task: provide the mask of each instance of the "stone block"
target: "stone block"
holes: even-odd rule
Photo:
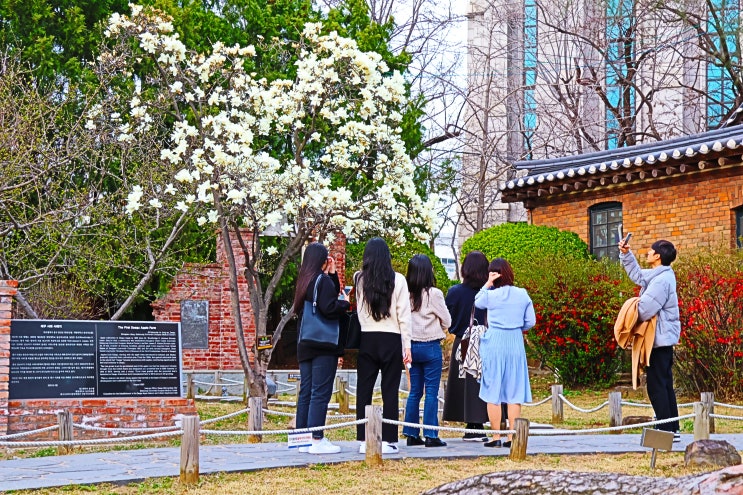
[[[741,457],[733,445],[724,440],[703,439],[695,441],[688,445],[685,450],[684,460],[686,466],[701,466],[724,467],[737,465],[741,464]]]

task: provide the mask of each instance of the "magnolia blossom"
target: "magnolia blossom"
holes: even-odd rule
[[[192,112],[178,112],[167,146],[160,150],[159,159],[178,167],[172,183],[157,190],[161,196],[146,199],[156,209],[167,201],[181,211],[195,210],[199,224],[219,222],[219,212],[260,232],[274,225],[288,235],[313,231],[327,239],[336,230],[357,238],[375,230],[401,239],[406,229],[424,239],[434,224],[435,198],[424,202],[417,194],[413,178],[415,170],[400,135],[401,110],[406,102],[405,80],[398,71],[390,71],[379,54],[359,50],[356,42],[333,33],[323,35],[321,23],[306,23],[300,43],[295,80],[267,80],[245,70],[247,58],[255,56],[255,48],[214,44],[209,54],[190,53],[173,31],[171,19],[150,7],[132,7],[132,16],[112,15],[105,33],[121,53],[131,49],[133,41],[139,46],[129,59],[145,56],[160,67],[151,78],[137,82],[142,85],[155,85],[138,91],[131,100],[128,113],[120,116],[119,140],[147,139],[153,115],[166,100],[191,108]],[[135,186],[128,198],[126,210],[131,214],[142,208],[143,188]],[[162,100],[148,102],[143,95],[160,92]],[[275,142],[289,143],[289,149],[276,149]],[[304,153],[309,144],[321,153]],[[100,55],[102,60],[111,59],[113,53]],[[90,120],[102,118],[91,114]]]

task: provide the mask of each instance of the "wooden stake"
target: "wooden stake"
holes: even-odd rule
[[[701,401],[706,405],[708,413],[710,415],[714,414],[714,392],[701,392]],[[709,416],[709,429],[709,433],[714,434],[715,432],[715,422],[713,417]]]
[[[526,455],[528,443],[529,429],[529,420],[524,418],[518,418],[513,422],[514,426],[515,434],[513,435],[510,453],[510,459],[514,461],[522,460],[526,459]]]
[[[610,392],[608,400],[609,404],[609,427],[622,426],[622,396],[621,392]],[[612,433],[622,433],[618,430]]]
[[[183,417],[182,423],[183,425],[183,431],[180,454],[180,482],[187,485],[196,484],[199,480],[199,444],[200,420],[198,415],[189,415]]]
[[[366,417],[369,421],[366,425],[365,433],[366,451],[366,463],[370,466],[382,466],[382,407],[368,404],[365,408],[365,413]]]
[[[552,409],[552,424],[558,424],[562,423],[564,418],[563,413],[563,404],[560,395],[562,395],[563,390],[563,386],[560,384],[554,384],[551,388],[552,395],[551,399]]]
[[[58,436],[60,441],[73,441],[73,417],[69,410],[65,409],[65,410],[57,413],[59,427]],[[71,445],[60,445],[57,449],[58,454],[61,455],[72,453],[74,447]]]

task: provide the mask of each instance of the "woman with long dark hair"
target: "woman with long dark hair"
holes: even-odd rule
[[[455,335],[450,359],[442,420],[466,423],[466,430],[483,430],[482,433],[465,433],[463,441],[487,441],[487,435],[484,430],[484,423],[488,421],[487,404],[479,398],[480,384],[474,376],[466,373],[460,373],[460,366],[456,358],[464,332],[467,330],[474,305],[475,295],[488,279],[488,260],[481,251],[471,251],[465,257],[460,269],[462,283],[450,287],[445,299],[452,321],[449,332]],[[475,309],[474,319],[480,324],[485,324],[486,312],[482,309]]]
[[[420,429],[410,426],[404,426],[403,435],[407,437],[407,446],[424,445],[428,447],[439,447],[447,445],[438,436],[438,431],[425,426],[438,426],[438,394],[441,377],[443,361],[441,343],[451,322],[442,291],[435,287],[435,278],[430,257],[418,253],[409,260],[406,278],[411,301],[412,341],[411,347],[412,359],[410,370],[410,389],[406,405],[405,423],[418,423],[420,418],[420,401],[425,392],[423,419],[423,431],[425,440],[420,438]]]
[[[475,306],[487,310],[488,329],[480,338],[480,355],[482,363],[480,398],[486,402],[491,428],[500,431],[501,413],[501,404],[506,403],[510,424],[521,416],[521,405],[532,400],[523,333],[535,325],[536,319],[534,308],[530,297],[525,289],[514,286],[514,273],[509,263],[503,257],[492,260],[488,268],[489,274],[488,279],[475,298]],[[510,447],[512,434],[508,434],[508,440],[502,443],[499,434],[493,436],[493,440],[484,444],[487,447]]]
[[[296,428],[310,428],[325,425],[327,411],[332,392],[339,357],[343,355],[343,345],[339,338],[339,345],[334,349],[317,348],[298,341],[297,352],[300,374],[300,389],[297,405]],[[295,312],[299,314],[303,311],[305,301],[313,301],[315,286],[317,286],[317,308],[319,313],[330,319],[336,319],[348,310],[351,304],[345,300],[339,300],[340,286],[334,259],[323,244],[315,242],[308,245],[305,249],[299,271],[293,307]],[[340,447],[333,444],[324,437],[323,431],[312,431],[312,445],[308,447],[300,447],[300,452],[308,452],[314,454],[328,454],[340,452]]]
[[[411,343],[410,328],[411,322],[409,294],[405,277],[393,270],[390,249],[382,238],[374,237],[366,243],[363,258],[362,270],[355,274],[357,309],[361,332],[361,337],[357,361],[357,419],[365,418],[365,407],[371,404],[375,382],[381,371],[381,388],[383,404],[383,418],[395,421],[399,421],[399,403],[398,392],[403,365],[411,362]],[[394,424],[382,423],[382,454],[397,454],[398,427]],[[357,438],[360,442],[359,451],[365,453],[365,425],[357,425]]]

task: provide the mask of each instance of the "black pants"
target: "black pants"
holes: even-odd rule
[[[676,397],[674,390],[672,370],[673,364],[673,346],[654,347],[651,351],[649,365],[646,369],[647,381],[647,392],[657,420],[661,420],[679,416]],[[677,419],[676,421],[660,424],[656,428],[660,430],[675,432],[681,430]]]
[[[377,377],[381,370],[381,387],[383,406],[383,418],[399,422],[399,389],[402,370],[402,346],[400,334],[384,332],[362,332],[357,362],[357,408],[356,413],[357,419],[365,419],[365,406],[372,404],[372,399],[374,387]],[[382,440],[391,443],[398,442],[398,426],[386,423],[382,424]],[[365,424],[357,425],[357,439],[361,441],[365,440]]]

